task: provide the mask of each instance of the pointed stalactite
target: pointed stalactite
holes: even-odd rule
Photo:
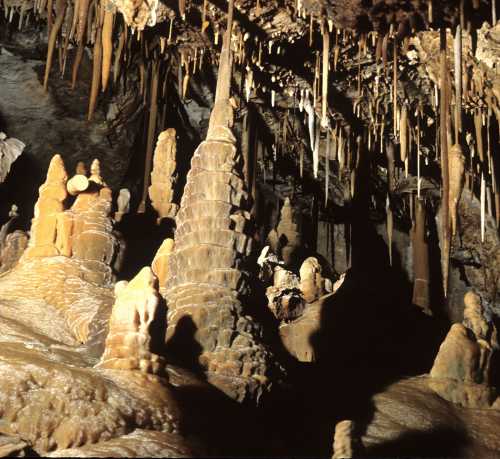
[[[96,36],[94,45],[93,62],[92,79],[88,110],[88,114],[87,118],[89,122],[92,120],[96,105],[101,81],[102,57],[102,37],[101,32],[102,26],[100,6],[97,7],[96,22]]]
[[[413,297],[412,302],[421,308],[427,314],[431,315],[430,302],[430,278],[429,249],[426,237],[426,217],[425,200],[417,199],[415,205],[415,221],[412,230],[413,262],[413,272],[414,276],[413,293]]]
[[[323,29],[323,49],[322,64],[323,68],[322,81],[322,117],[321,124],[323,128],[326,128],[328,123],[327,113],[328,103],[328,92],[329,70],[329,60],[330,40],[328,28],[325,22]]]
[[[155,136],[156,124],[158,109],[158,92],[159,70],[159,64],[158,60],[154,60],[152,66],[152,72],[150,96],[150,108],[148,124],[147,143],[146,156],[145,161],[144,180],[142,197],[137,212],[141,213],[145,212],[147,195],[151,170],[153,151],[153,147]]]
[[[120,72],[121,62],[124,49],[127,38],[127,26],[124,24],[118,40],[118,45],[117,49],[115,53],[115,59],[113,65],[113,81],[116,85]]]
[[[104,0],[105,2],[105,10],[102,31],[102,92],[106,91],[109,79],[112,58],[113,44],[112,40],[114,16],[114,8],[109,1]]]
[[[77,43],[79,44],[83,43],[86,27],[87,29],[87,20],[89,12],[89,7],[92,0],[79,0],[78,20],[77,29]]]
[[[462,101],[462,39],[461,26],[457,25],[454,43],[454,66],[455,88],[455,143],[459,145],[460,139],[461,123]]]
[[[443,290],[445,298],[448,296],[448,283],[450,250],[450,228],[449,205],[449,171],[448,148],[447,130],[448,124],[448,103],[449,99],[448,94],[447,70],[446,43],[446,30],[443,26],[440,31],[440,83],[441,87],[440,100],[440,140],[441,162],[442,184],[442,194],[441,207],[442,211],[441,220],[441,231],[442,235],[441,240],[442,244],[441,251],[441,259],[443,282]]]
[[[71,90],[75,89],[77,79],[78,75],[78,71],[82,60],[85,46],[84,47],[83,39],[78,45],[76,54],[72,69],[72,75]],[[84,1],[86,0],[82,0],[80,1]]]
[[[451,234],[452,238],[456,235],[458,212],[458,206],[464,185],[465,163],[465,158],[460,145],[456,144],[449,150],[449,206],[451,229]]]
[[[392,193],[394,192],[395,185],[394,181],[395,179],[395,175],[394,144],[389,140],[386,145],[387,169],[387,173],[388,193],[386,199],[386,220],[387,234],[389,257],[389,262],[392,267],[392,249],[393,227],[393,214],[391,206]]]
[[[48,89],[48,82],[52,63],[53,55],[56,43],[57,37],[63,23],[66,11],[67,5],[67,0],[57,0],[56,7],[56,19],[54,24],[50,31],[48,43],[48,47],[46,63],[43,88],[46,92]]]
[[[400,149],[401,159],[404,164],[405,168],[405,177],[408,177],[408,162],[409,164],[408,152],[409,148],[408,147],[408,109],[405,103],[401,110],[401,115],[399,124],[400,126],[399,130],[400,132]]]

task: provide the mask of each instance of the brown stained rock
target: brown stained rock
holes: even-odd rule
[[[279,242],[279,253],[284,261],[286,266],[288,266],[292,263],[294,254],[299,247],[300,247],[301,241],[299,226],[296,222],[296,218],[289,198],[286,198],[283,206],[281,212],[280,220],[276,230]]]
[[[469,291],[464,300],[465,304],[463,324],[453,324],[439,350],[430,373],[431,378],[429,382],[430,387],[445,399],[466,407],[486,408],[491,406],[496,397],[496,391],[490,384],[491,365],[493,353],[498,350],[497,332],[493,324],[485,320],[479,296]]]
[[[17,230],[7,235],[2,245],[0,256],[1,263],[0,268],[0,273],[6,272],[12,269],[18,262],[22,256],[28,245],[29,237],[24,231]]]
[[[303,297],[307,303],[311,303],[317,300],[325,294],[324,285],[324,280],[321,274],[321,266],[315,257],[308,257],[302,264],[300,268],[300,285],[299,287]]]
[[[139,370],[145,373],[162,373],[164,365],[161,358],[151,352],[150,345],[151,338],[149,328],[156,315],[159,304],[159,297],[155,285],[157,281],[150,267],[144,267],[131,282],[121,281],[115,285],[115,293],[116,299],[111,314],[109,325],[109,331],[105,344],[105,351],[97,367],[122,370]]]
[[[152,205],[158,214],[158,223],[165,218],[174,218],[177,212],[179,206],[173,202],[174,188],[177,180],[176,171],[176,130],[170,127],[159,135],[153,158],[153,169],[151,173],[151,185],[148,190]]]
[[[112,439],[99,442],[94,444],[90,444],[77,448],[72,448],[60,450],[47,454],[47,457],[134,457],[181,458],[200,457],[200,451],[194,452],[190,442],[186,441],[182,436],[170,433],[139,429],[135,429],[132,433]]]
[[[68,195],[66,190],[67,174],[62,159],[60,155],[55,155],[51,160],[47,174],[47,178],[44,184],[39,188],[39,198],[35,206],[34,217],[32,221],[31,233],[29,245],[23,257],[25,259],[36,257],[43,257],[60,255],[56,247],[57,225],[57,216],[64,211],[64,202]]]
[[[158,279],[160,293],[165,287],[168,276],[169,270],[169,259],[172,252],[175,244],[173,239],[167,238],[163,242],[156,254],[152,262],[151,267],[153,272]]]
[[[365,450],[366,457],[427,457],[500,458],[500,439],[497,432],[500,421],[500,410],[468,408],[454,404],[442,398],[430,389],[428,376],[401,380],[383,389],[372,398],[370,404],[372,415],[361,440]],[[447,432],[448,441],[437,440],[435,432]]]
[[[273,285],[266,289],[266,295],[268,299],[268,307],[278,320],[287,322],[296,319],[301,316],[305,308],[305,303],[300,291],[299,286],[300,282],[298,277],[294,274],[279,266],[275,266],[273,276]]]

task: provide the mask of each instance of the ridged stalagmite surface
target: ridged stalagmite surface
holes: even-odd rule
[[[52,159],[49,166],[45,183],[39,188],[39,197],[35,206],[34,217],[32,223],[29,246],[25,253],[23,258],[28,258],[60,255],[56,247],[56,238],[57,232],[56,228],[58,215],[64,211],[64,202],[68,195],[66,188],[66,184],[68,177],[62,159],[60,155],[55,155]]]
[[[160,133],[154,153],[153,168],[151,175],[151,185],[149,188],[149,195],[152,205],[159,215],[158,222],[165,218],[174,218],[178,209],[178,205],[172,202],[173,198],[174,188],[177,178],[175,174],[176,166],[176,132],[174,128],[170,128]]]
[[[295,219],[292,206],[289,198],[286,198],[283,206],[281,210],[280,220],[276,230],[278,234],[280,248],[281,250],[281,256],[285,263],[285,265],[290,265],[293,260],[294,253],[301,243],[301,239],[298,225],[295,221]]]
[[[233,122],[233,109],[229,100],[229,88],[231,76],[231,61],[227,47],[230,41],[226,37],[220,63],[215,105],[212,111],[207,139],[200,144],[194,154],[177,218],[177,229],[175,237],[175,249],[170,257],[166,296],[168,304],[167,327],[167,346],[171,346],[172,354],[176,354],[175,343],[181,343],[182,352],[189,353],[188,346],[200,346],[199,355],[194,356],[207,374],[208,380],[231,397],[241,401],[248,396],[258,396],[267,380],[269,354],[259,342],[260,329],[245,313],[237,296],[247,290],[247,277],[244,267],[244,261],[251,251],[251,239],[246,233],[249,221],[249,198],[242,176],[241,157],[235,145],[235,138],[231,130]]]
[[[139,370],[143,372],[156,374],[162,371],[162,362],[159,356],[151,352],[150,346],[151,338],[149,328],[156,315],[159,304],[159,296],[155,287],[156,279],[150,267],[144,267],[131,282],[121,281],[115,285],[115,293],[116,299],[112,311],[109,323],[109,332],[105,344],[105,350],[98,367],[122,370]]]
[[[163,242],[156,254],[152,262],[151,266],[152,270],[158,279],[159,286],[159,290],[163,295],[169,271],[169,259],[171,254],[174,249],[175,244],[173,239],[167,238]]]

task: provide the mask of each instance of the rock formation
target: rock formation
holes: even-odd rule
[[[273,285],[266,289],[266,295],[268,299],[268,306],[278,320],[283,321],[289,321],[298,318],[303,312],[305,307],[305,303],[299,287],[300,282],[298,276],[278,265],[274,268]]]
[[[160,292],[163,293],[165,288],[169,272],[169,260],[170,256],[174,249],[175,244],[173,239],[167,238],[163,242],[156,254],[152,262],[151,266],[152,270],[158,279],[159,287]]]
[[[106,339],[104,353],[97,367],[102,368],[125,370],[139,370],[143,372],[157,374],[164,371],[162,360],[159,356],[151,352],[151,340],[149,328],[155,317],[159,306],[159,296],[155,287],[157,281],[150,267],[145,267],[130,282],[120,281],[115,286],[115,303],[112,310],[109,325],[109,332]]]
[[[125,214],[127,214],[130,210],[130,199],[131,195],[129,190],[125,188],[121,188],[117,200],[117,210],[115,213],[114,218],[116,222],[120,222]]]
[[[278,240],[278,253],[284,261],[286,266],[290,266],[293,262],[295,253],[301,243],[301,238],[299,226],[296,222],[290,199],[287,197],[284,202],[281,212],[280,220],[276,229]]]
[[[67,197],[66,183],[68,177],[62,159],[60,155],[55,155],[51,160],[47,174],[47,178],[44,184],[39,188],[39,197],[35,206],[34,217],[32,222],[29,246],[24,255],[25,258],[56,256],[60,253],[56,246],[57,230],[57,221],[58,217],[64,210],[64,202]]]
[[[335,430],[333,446],[333,452],[332,459],[344,459],[357,457],[359,448],[356,448],[356,441],[354,438],[354,423],[350,420],[346,420],[336,423]]]
[[[25,144],[19,140],[15,138],[8,138],[4,132],[0,132],[0,184],[4,181],[8,174],[14,161],[21,155],[25,147]]]
[[[414,276],[413,295],[413,303],[421,308],[427,314],[431,315],[430,302],[430,277],[429,254],[429,250],[426,238],[426,215],[425,202],[417,199],[415,207],[415,222],[411,232],[413,253],[413,272]]]
[[[1,246],[0,259],[0,273],[3,273],[12,269],[18,262],[22,256],[28,245],[29,239],[28,235],[24,231],[16,230],[6,236]]]
[[[302,264],[300,268],[300,285],[299,287],[306,302],[311,303],[315,301],[325,294],[324,284],[324,280],[321,274],[321,266],[315,257],[308,257]]]
[[[149,195],[152,205],[158,214],[158,223],[165,218],[174,218],[178,210],[178,205],[173,202],[175,185],[177,181],[176,168],[176,131],[172,127],[159,134],[154,154],[153,165],[153,169],[151,173],[151,184],[149,188]]]
[[[251,251],[251,239],[246,233],[249,221],[249,199],[242,176],[241,157],[235,145],[235,138],[231,129],[233,125],[233,108],[229,99],[231,78],[230,32],[227,32],[220,63],[215,104],[212,111],[206,140],[201,143],[194,153],[176,222],[175,248],[170,257],[166,294],[168,309],[166,338],[172,354],[186,352],[186,349],[172,349],[177,334],[180,341],[183,331],[180,325],[188,320],[194,324],[191,340],[200,345],[201,351],[197,360],[206,373],[209,381],[234,399],[241,400],[250,397],[256,398],[267,385],[270,366],[270,354],[260,342],[260,329],[245,312],[238,296],[248,291],[244,261]],[[228,22],[228,30],[231,30],[232,17]]]
[[[449,203],[452,237],[455,236],[457,228],[458,205],[461,197],[464,184],[465,162],[465,158],[460,145],[456,144],[449,151],[449,156],[448,160],[449,164],[450,185],[449,198]]]
[[[479,295],[469,291],[464,297],[464,319],[462,323],[453,324],[439,350],[430,373],[431,378],[429,382],[430,387],[445,399],[465,407],[484,408],[491,406],[496,396],[495,388],[491,386],[491,366],[493,353],[498,351],[498,344],[497,331],[494,325],[486,320],[484,311]]]

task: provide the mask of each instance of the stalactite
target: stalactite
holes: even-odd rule
[[[481,166],[483,167],[484,159],[484,150],[482,134],[482,116],[480,110],[476,110],[474,113],[474,123],[476,136],[476,140],[477,152],[479,156],[481,162]]]
[[[48,89],[48,83],[52,62],[56,41],[64,19],[67,6],[67,0],[57,0],[56,7],[56,19],[54,24],[50,31],[48,43],[48,48],[43,86],[45,91],[49,90]]]
[[[454,43],[454,65],[455,87],[455,143],[460,144],[461,119],[462,105],[462,37],[461,26],[457,25]]]
[[[460,200],[464,184],[465,163],[465,159],[460,144],[456,144],[449,150],[449,207],[451,227],[451,234],[452,238],[456,235],[458,208],[458,204]]]
[[[139,213],[145,212],[147,195],[151,170],[151,166],[153,153],[153,146],[155,135],[156,123],[158,108],[158,92],[159,70],[159,65],[158,60],[154,60],[152,66],[152,72],[150,96],[150,107],[147,138],[147,145],[145,163],[144,178],[142,198],[137,211]]]
[[[327,140],[325,156],[325,191],[324,189],[325,197],[325,208],[326,208],[328,204],[329,190],[330,169],[331,149],[331,135],[330,131],[327,131]]]
[[[105,92],[107,88],[111,66],[113,46],[112,39],[114,16],[114,7],[107,0],[103,0],[106,6],[104,6],[105,10],[102,31],[102,92]]]
[[[91,91],[90,92],[87,120],[91,122],[95,110],[101,79],[102,57],[102,37],[101,33],[102,23],[101,7],[99,5],[96,17],[96,36],[94,46]],[[84,2],[87,0],[82,0],[80,1]]]
[[[72,69],[72,77],[71,90],[75,89],[78,73],[78,72],[83,55],[85,46],[84,47],[83,39],[78,45],[76,54]],[[86,0],[82,0],[80,1],[84,1]]]
[[[77,43],[79,44],[83,43],[85,32],[87,25],[87,20],[89,12],[89,8],[91,0],[79,0],[78,22],[77,29]]]
[[[400,132],[400,149],[401,159],[405,166],[405,176],[408,177],[408,165],[409,161],[408,154],[409,147],[408,146],[409,141],[408,136],[408,109],[405,103],[401,109],[400,124],[399,128]]]
[[[127,26],[124,24],[118,40],[118,46],[115,54],[115,58],[113,66],[113,81],[116,85],[120,72],[120,68],[122,56],[125,45],[127,38]]]
[[[413,291],[413,296],[412,303],[423,309],[426,314],[432,315],[430,300],[430,277],[429,250],[426,238],[426,215],[425,202],[420,199],[416,199],[415,222],[412,231],[413,261],[414,280]]]
[[[325,23],[323,29],[323,60],[322,62],[323,66],[322,83],[322,119],[321,124],[323,128],[326,128],[328,123],[327,115],[328,99],[328,92],[329,70],[329,57],[330,39],[328,29]]]
[[[440,142],[441,162],[442,184],[442,197],[441,206],[442,210],[441,221],[442,241],[441,254],[441,260],[443,280],[443,290],[445,298],[448,296],[448,281],[450,250],[450,229],[449,206],[449,170],[447,129],[448,123],[448,103],[449,99],[448,94],[447,70],[446,45],[446,29],[441,27],[440,34],[440,83],[441,87],[440,102]]]

